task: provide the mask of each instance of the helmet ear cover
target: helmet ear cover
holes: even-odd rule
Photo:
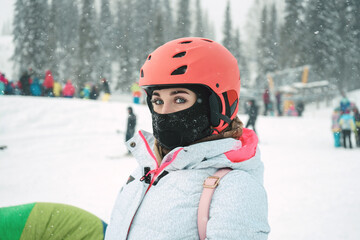
[[[212,93],[209,98],[210,110],[210,115],[211,125],[216,129],[217,127],[217,131],[220,132],[231,123],[232,119],[231,118],[232,116],[235,112],[237,108],[238,103],[238,99],[235,99],[235,102],[234,100],[231,106],[230,106],[228,94],[227,92],[222,93],[223,100],[225,109],[225,114],[223,114],[223,111],[222,102],[219,96],[212,91]]]

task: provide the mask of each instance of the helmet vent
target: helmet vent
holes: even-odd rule
[[[145,77],[144,76],[144,72],[142,68],[141,70],[141,78]]]
[[[207,39],[201,39],[204,41],[211,42],[212,43],[214,41]]]
[[[172,57],[174,58],[180,58],[186,55],[186,51],[178,53],[177,54]]]
[[[187,65],[183,65],[185,66],[182,66],[178,68],[171,73],[171,75],[180,75],[185,74],[185,73],[187,69]]]
[[[148,58],[148,60],[151,60],[151,55],[149,55]]]
[[[188,44],[192,42],[191,40],[187,41],[180,42],[180,44]]]

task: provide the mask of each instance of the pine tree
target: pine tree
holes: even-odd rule
[[[26,59],[27,58],[26,43],[27,37],[25,25],[25,17],[24,10],[26,6],[25,5],[25,0],[16,0],[15,4],[13,24],[13,32],[15,49],[12,58],[14,61],[15,65],[21,75],[29,66],[28,63]]]
[[[116,28],[116,44],[119,67],[120,68],[117,78],[117,82],[115,88],[120,90],[125,91],[129,90],[131,82],[137,77],[134,75],[135,69],[133,49],[134,49],[133,40],[133,33],[132,29],[134,29],[133,12],[133,2],[125,0],[121,0],[123,1],[118,1],[117,7]]]
[[[99,74],[100,78],[104,77],[111,80],[112,75],[112,71],[111,67],[113,56],[113,49],[114,51],[113,44],[114,40],[113,29],[113,18],[110,9],[110,5],[109,0],[101,0],[101,6],[99,24],[99,46],[100,50],[99,65]]]
[[[306,25],[309,36],[306,38],[308,47],[307,55],[309,60],[310,65],[314,66],[314,70],[322,77],[325,77],[324,67],[326,64],[325,60],[327,56],[326,55],[326,44],[324,44],[324,35],[325,29],[327,25],[326,22],[326,18],[322,17],[326,15],[324,5],[324,0],[310,0],[307,5],[306,16]]]
[[[190,15],[191,17],[190,10],[190,0],[179,0],[178,2],[177,15],[177,21],[176,32],[175,34],[177,38],[185,37],[189,37],[191,32],[191,28]]]
[[[261,20],[261,29],[259,38],[257,41],[258,50],[257,51],[257,56],[258,72],[259,76],[263,79],[268,72],[271,71],[268,67],[268,57],[269,53],[268,42],[268,25],[267,8],[268,7],[264,6],[262,11]]]
[[[53,76],[55,80],[57,80],[59,76],[58,72],[59,68],[59,64],[58,60],[59,60],[57,47],[56,28],[56,24],[58,16],[57,15],[58,12],[57,9],[56,1],[52,1],[50,9],[50,14],[48,24],[48,32],[47,43],[46,47],[48,58],[48,69],[51,70]]]
[[[163,22],[166,23],[163,27],[164,27],[164,42],[166,42],[173,39],[174,37],[174,25],[173,10],[170,4],[170,0],[164,0],[163,4],[164,8],[163,17]]]
[[[200,0],[196,0],[196,15],[195,26],[194,35],[198,37],[205,37],[206,35],[204,23],[204,18],[202,13],[202,9],[201,5]]]
[[[59,50],[57,54],[59,59],[59,81],[65,83],[67,79],[77,79],[77,64],[79,53],[79,14],[78,1],[51,1],[56,11],[57,16],[55,20],[56,30],[56,38]]]
[[[14,30],[14,34],[15,50],[13,59],[15,60],[17,66],[23,71],[28,68],[32,68],[35,77],[43,77],[47,62],[47,57],[45,49],[47,42],[47,23],[48,19],[47,2],[46,0],[33,1],[29,0],[17,0],[15,7]]]
[[[279,59],[278,52],[278,27],[277,12],[275,4],[273,4],[271,8],[271,17],[270,15],[267,37],[268,40],[267,43],[269,51],[267,55],[268,55],[269,60],[268,65],[268,71],[273,72],[279,68],[279,62],[278,64]]]
[[[231,52],[233,48],[233,44],[232,27],[232,21],[230,9],[230,1],[228,1],[227,4],[225,11],[225,19],[223,27],[223,39],[222,44]]]
[[[135,5],[133,9],[134,16],[133,20],[134,24],[132,31],[133,36],[131,38],[135,47],[131,49],[134,53],[135,59],[134,57],[135,63],[135,71],[138,72],[141,66],[145,60],[148,54],[152,51],[154,43],[152,39],[152,36],[154,28],[154,19],[152,13],[152,9],[153,0],[136,0],[134,3]]]
[[[303,40],[304,38],[304,22],[303,18],[304,14],[303,0],[285,0],[285,20],[284,24],[281,29],[281,38],[280,42],[281,54],[281,63],[282,68],[293,67],[304,65],[302,53],[303,53],[305,44]]]
[[[80,24],[79,29],[79,36],[78,69],[78,78],[76,82],[78,89],[82,87],[87,82],[94,82],[98,80],[100,76],[99,75],[96,68],[96,62],[98,58],[98,37],[96,32],[96,28],[95,21],[96,17],[94,7],[94,0],[82,0],[82,8]]]
[[[233,40],[234,44],[233,54],[235,57],[237,59],[240,72],[241,80],[243,86],[247,86],[249,83],[249,79],[250,75],[248,67],[247,59],[244,54],[243,51],[240,34],[240,32],[239,28],[237,28],[236,33]]]
[[[47,55],[46,46],[48,42],[48,23],[49,19],[48,2],[47,0],[39,0],[35,1],[32,1],[30,11],[35,15],[31,17],[34,22],[32,30],[33,30],[34,38],[30,39],[31,47],[33,51],[32,57],[33,57],[32,61],[33,65],[34,76],[43,78],[45,74],[45,71],[48,65],[48,60],[49,56]]]
[[[162,11],[159,11],[156,16],[157,16],[156,23],[155,22],[154,37],[154,49],[155,49],[160,46],[164,44],[165,40],[164,31],[163,25],[164,26],[163,20]]]
[[[345,61],[343,66],[344,72],[342,79],[345,83],[343,88],[350,89],[356,89],[360,88],[360,57],[360,40],[360,2],[355,0],[350,0],[348,1],[339,3],[337,4],[342,4],[342,9],[341,13],[342,19],[342,24],[340,29],[340,36],[342,36],[342,41],[344,42],[344,46],[343,50],[345,50],[340,53],[340,57],[343,57]]]

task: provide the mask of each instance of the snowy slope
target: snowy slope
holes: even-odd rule
[[[124,133],[116,134],[117,129],[125,130],[126,122],[126,109],[129,104],[125,102],[111,102],[89,101],[77,99],[58,99],[11,96],[0,96],[0,145],[7,144],[9,149],[0,152],[0,207],[37,201],[57,202],[71,204],[89,211],[108,221],[115,198],[120,188],[137,164],[133,158],[125,155]],[[320,111],[309,105],[303,118],[279,117],[266,117],[260,116],[257,124],[263,161],[265,165],[265,184],[269,200],[269,219],[272,231],[268,239],[360,240],[360,179],[359,175],[360,165],[360,149],[334,149],[333,145],[330,124],[331,109],[323,106]],[[146,106],[134,105],[134,111],[138,117],[138,128],[151,131],[151,118]],[[360,106],[360,91],[349,96],[354,101]],[[248,117],[240,115],[245,123]]]

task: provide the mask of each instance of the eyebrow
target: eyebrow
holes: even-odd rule
[[[181,90],[174,90],[176,91],[172,91],[170,94],[170,96],[171,96],[182,93],[190,95],[189,94],[187,91]],[[153,94],[151,95],[159,96],[161,95],[157,92],[153,92]]]

